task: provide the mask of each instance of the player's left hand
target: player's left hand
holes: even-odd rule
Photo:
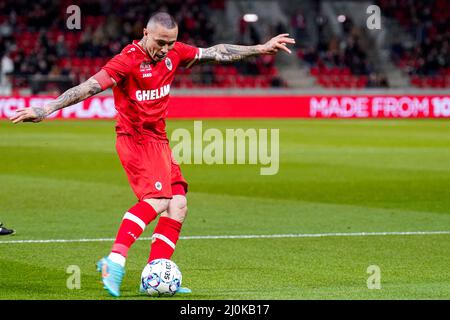
[[[274,37],[262,45],[262,54],[268,54],[272,55],[277,53],[280,49],[290,54],[291,50],[287,48],[287,44],[295,44],[295,40],[292,38],[288,38],[289,34],[285,33],[287,34],[281,34]]]

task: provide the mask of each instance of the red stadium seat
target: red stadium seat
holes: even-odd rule
[[[434,87],[434,85],[435,81],[433,77],[426,77],[425,80],[425,86],[428,87]]]
[[[436,83],[438,88],[445,88],[446,86],[445,80],[445,76],[438,76],[437,79]]]
[[[332,75],[337,76],[335,75],[340,75],[341,73],[341,69],[338,67],[333,67],[329,69],[329,74]]]
[[[357,87],[360,88],[364,88],[367,84],[368,80],[367,76],[360,76],[357,81]]]
[[[419,87],[421,86],[421,82],[422,82],[420,77],[416,76],[412,76],[414,77],[411,77],[411,83],[415,86]]]
[[[317,67],[312,67],[310,70],[311,75],[316,76],[318,76],[320,72],[319,73],[319,68]]]
[[[446,75],[448,76],[445,76],[444,80],[444,84],[446,88],[449,88],[450,86],[450,75]]]
[[[351,75],[351,71],[350,68],[346,67],[345,67],[343,68],[342,69],[342,73],[340,74],[345,75]]]
[[[80,67],[82,65],[82,61],[81,58],[76,57],[72,57],[71,59],[71,63],[72,67]]]

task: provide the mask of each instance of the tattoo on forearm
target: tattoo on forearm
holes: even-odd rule
[[[39,121],[43,121],[41,120],[45,119],[46,115],[45,109],[38,107],[32,107],[32,109],[36,115],[36,119]]]
[[[214,61],[214,62],[227,63],[238,61],[251,56],[259,55],[260,53],[257,46],[246,46],[226,44],[219,44],[212,47],[207,48],[202,50],[202,54],[201,61],[209,62]]]
[[[55,111],[77,103],[81,101],[102,91],[100,86],[97,81],[91,78],[84,82],[79,85],[67,90],[61,95],[57,98],[48,104],[49,109],[50,107],[50,113]]]

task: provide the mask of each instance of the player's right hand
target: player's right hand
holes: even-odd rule
[[[42,107],[32,107],[30,108],[21,108],[16,110],[16,114],[9,118],[13,123],[26,122],[39,122],[45,119],[47,115],[47,113],[46,108]]]

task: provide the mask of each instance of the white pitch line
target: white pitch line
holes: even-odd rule
[[[181,236],[180,239],[185,240],[208,239],[246,239],[269,238],[299,238],[322,237],[330,237],[371,236],[408,235],[446,235],[450,234],[450,231],[411,231],[409,232],[368,232],[346,233],[328,233],[306,234],[283,234],[261,235],[221,235],[213,236],[215,235],[197,236]],[[69,243],[92,242],[111,242],[116,240],[113,238],[95,238],[93,239],[58,239],[36,240],[14,240],[0,241],[0,244],[13,244],[36,243]],[[137,240],[151,240],[151,237],[142,237]]]

